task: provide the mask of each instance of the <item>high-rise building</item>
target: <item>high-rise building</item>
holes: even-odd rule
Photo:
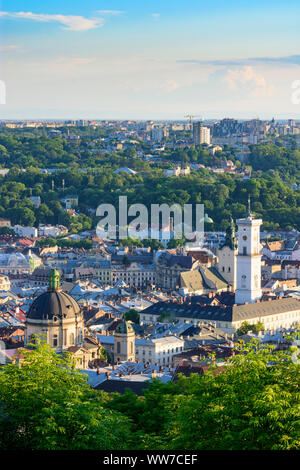
[[[202,122],[194,122],[193,125],[193,140],[195,145],[207,144],[210,145],[210,129],[207,127],[203,126]]]
[[[262,223],[262,219],[254,219],[254,218],[250,211],[250,201],[249,203],[249,209],[245,218],[238,219],[236,222],[238,227],[238,244],[237,269],[235,299],[236,304],[253,303],[261,299],[262,295],[261,284],[261,273],[260,226]]]
[[[169,132],[167,128],[155,127],[151,130],[151,139],[152,141],[156,141],[158,142],[169,136]]]

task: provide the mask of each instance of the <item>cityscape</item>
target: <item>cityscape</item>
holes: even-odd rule
[[[194,95],[193,106],[187,94],[185,112],[177,92],[183,86],[193,88],[194,80],[178,86],[169,79],[166,94],[174,93],[171,106],[154,108],[158,96],[153,92],[153,110],[140,89],[138,100],[117,109],[118,93],[106,113],[95,92],[95,104],[84,96],[74,101],[67,92],[69,73],[85,74],[93,89],[90,60],[58,61],[53,89],[44,78],[45,70],[40,69],[36,90],[28,86],[28,95],[36,93],[40,104],[29,105],[24,95],[18,104],[10,94],[18,79],[9,79],[18,61],[33,60],[61,37],[81,34],[82,42],[74,42],[79,54],[92,53],[99,28],[110,42],[115,20],[124,34],[124,45],[115,57],[113,40],[104,59],[108,79],[115,66],[107,63],[110,52],[122,69],[127,55],[127,42],[133,38],[130,26],[122,26],[135,2],[128,0],[128,11],[116,1],[112,9],[90,14],[77,1],[55,14],[58,4],[39,6],[32,0],[24,13],[18,0],[13,11],[6,5],[0,13],[4,41],[0,48],[4,66],[0,94],[0,451],[19,451],[82,451],[85,460],[87,451],[98,451],[102,465],[196,465],[207,451],[299,451],[300,319],[300,115],[291,111],[297,100],[297,84],[290,87],[296,92],[286,108],[267,106],[270,84],[254,73],[255,61],[276,68],[266,56],[236,64],[240,51],[233,48],[229,88],[233,94],[238,66],[248,90],[255,82],[256,115],[250,105],[242,116],[243,98],[220,102],[219,112]],[[150,13],[138,8],[135,23],[142,42],[134,48],[136,55],[149,35],[147,27],[157,32],[153,47],[162,41],[160,25],[166,8],[153,1]],[[221,67],[221,59],[190,59],[197,48],[185,49],[183,38],[181,62]],[[179,21],[179,3],[175,2],[173,15],[164,28],[171,33]],[[299,67],[294,51],[288,50],[286,67]],[[195,28],[189,7],[197,3],[190,0],[185,21]],[[61,103],[51,106],[51,95],[56,89]],[[214,11],[205,5],[203,15],[213,21]],[[68,52],[71,45],[66,38],[59,54]],[[24,67],[24,84],[32,74]],[[139,99],[146,104],[142,115],[139,111]],[[24,41],[21,50],[11,39]],[[129,64],[139,76],[140,71],[135,63]],[[219,31],[212,43],[220,45]],[[109,97],[115,85],[106,85]],[[279,15],[281,6],[275,2],[274,7]],[[229,10],[238,4],[229,1]],[[161,50],[170,48],[168,40]]]

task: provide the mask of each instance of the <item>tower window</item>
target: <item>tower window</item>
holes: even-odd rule
[[[247,255],[247,248],[245,247],[243,247],[243,255]]]

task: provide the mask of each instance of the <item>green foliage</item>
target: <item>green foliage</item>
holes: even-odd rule
[[[140,318],[140,316],[138,312],[134,309],[131,309],[124,314],[124,319],[127,321],[132,321],[134,323],[139,324]]]
[[[300,399],[299,392],[300,380],[299,365],[292,360],[293,348],[279,352],[272,346],[263,345],[257,340],[252,340],[248,345],[240,341],[235,354],[220,371],[212,358],[208,371],[204,375],[192,374],[188,379],[181,374],[176,382],[164,383],[155,378],[139,397],[129,390],[123,394],[99,392],[93,390],[87,385],[85,376],[74,368],[74,364],[70,357],[56,354],[49,346],[39,341],[30,350],[22,351],[23,357],[21,367],[17,364],[6,364],[0,370],[0,449],[105,449],[190,450],[283,450],[300,449],[299,429],[300,415]]]
[[[271,346],[261,347],[258,341],[253,340],[250,344],[240,343],[237,355],[230,359],[220,374],[216,365],[211,365],[209,370],[205,375],[193,374],[188,378],[181,375],[176,383],[166,384],[156,381],[145,390],[144,396],[138,397],[129,391],[121,396],[117,394],[105,405],[110,409],[122,412],[133,421],[134,448],[173,450],[185,449],[214,450],[281,450],[300,449],[299,430],[300,406],[299,388],[300,382],[299,365],[294,364],[291,360],[292,349],[287,351],[277,351]]]
[[[88,250],[92,248],[92,241],[88,239],[76,240],[64,238],[58,239],[56,239],[49,237],[42,239],[37,242],[37,245],[41,247],[52,247],[57,245],[58,247],[65,248],[75,248],[79,249],[83,248],[86,250]]]
[[[300,192],[291,190],[291,182],[300,180],[300,153],[290,140],[251,146],[249,162],[253,169],[251,179],[243,181],[239,176],[226,174],[212,174],[205,170],[193,171],[188,175],[176,178],[165,178],[162,168],[165,164],[150,166],[135,155],[134,147],[115,154],[105,154],[98,140],[92,142],[94,152],[90,152],[91,139],[98,134],[91,129],[77,128],[73,130],[82,136],[77,148],[64,138],[49,138],[40,131],[0,131],[0,165],[10,168],[8,175],[0,178],[0,217],[11,218],[12,224],[37,225],[41,223],[62,224],[72,231],[76,232],[96,227],[98,220],[94,213],[100,203],[111,203],[117,208],[120,194],[128,197],[128,205],[139,203],[146,205],[150,214],[151,204],[189,204],[204,203],[206,212],[215,221],[208,230],[225,230],[232,216],[234,220],[246,214],[248,195],[250,195],[253,213],[263,219],[265,228],[300,228]],[[210,166],[217,165],[227,159],[236,160],[233,150],[229,148],[212,156],[204,145],[188,149],[168,150],[160,156],[169,164],[180,161],[195,162]],[[62,199],[68,194],[75,194],[79,197],[78,215],[73,217],[64,210]],[[133,175],[113,173],[116,169],[124,166],[135,169],[138,173]],[[37,195],[41,196],[41,206],[36,209],[28,197]],[[39,168],[55,168],[60,170],[52,174],[42,173]],[[152,249],[159,249],[157,240],[150,242]],[[147,144],[139,142],[136,146],[141,148]],[[139,246],[139,240],[134,243]],[[62,179],[65,183],[63,189]]]
[[[175,318],[173,314],[169,311],[163,311],[158,318],[158,322],[168,323],[175,322]]]
[[[251,146],[251,153],[249,158],[249,162],[254,170],[264,170],[262,171],[274,170],[284,177],[292,177],[296,179],[299,178],[300,172],[300,151],[296,149],[286,146],[282,143],[272,144],[270,143]]]
[[[183,239],[178,239],[172,238],[168,243],[168,249],[174,249],[172,248],[182,247],[184,244],[185,240]]]
[[[0,372],[0,449],[32,449],[47,450],[90,449],[123,449],[127,447],[127,435],[128,419],[118,413],[103,408],[103,403],[99,394],[91,389],[86,380],[86,376],[74,369],[72,360],[68,357],[56,354],[48,345],[38,340],[37,345],[33,345],[31,350],[23,350],[21,367],[16,364],[8,364],[3,367]]]
[[[14,230],[8,227],[0,227],[0,236],[5,236],[16,237],[17,235]]]
[[[250,324],[250,323],[246,321],[245,320],[237,330],[237,335],[239,335],[239,336],[247,334],[250,331],[254,331],[252,332],[257,333],[260,331],[264,331],[265,328],[262,322],[260,321],[254,324]]]
[[[183,390],[183,395],[177,397],[177,412],[172,427],[169,432],[169,448],[174,449],[253,450],[261,450],[266,449],[279,450],[300,449],[299,432],[300,405],[298,389],[300,382],[299,367],[290,361],[290,353],[278,352],[271,348],[260,349],[257,342],[252,342],[249,346],[241,345],[244,354],[237,355],[230,362],[232,366],[227,366],[224,372],[214,375],[213,370],[202,377],[194,375],[189,379],[182,378],[179,383]]]

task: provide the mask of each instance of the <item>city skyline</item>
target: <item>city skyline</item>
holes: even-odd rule
[[[297,20],[300,4],[292,0],[289,10],[279,1],[254,2],[250,5],[241,5],[235,0],[224,3],[218,0],[211,5],[191,0],[184,5],[180,2],[167,0],[162,4],[155,0],[148,7],[133,0],[98,3],[93,0],[84,5],[77,1],[67,1],[62,5],[57,2],[15,1],[13,10],[6,0],[0,4],[0,50],[1,64],[0,79],[6,84],[6,105],[0,105],[1,119],[8,119],[148,119],[183,120],[185,114],[201,115],[205,119],[218,119],[226,116],[241,119],[255,118],[270,119],[300,118],[300,105],[292,102],[293,85],[299,78],[300,56],[297,52],[299,41]]]

